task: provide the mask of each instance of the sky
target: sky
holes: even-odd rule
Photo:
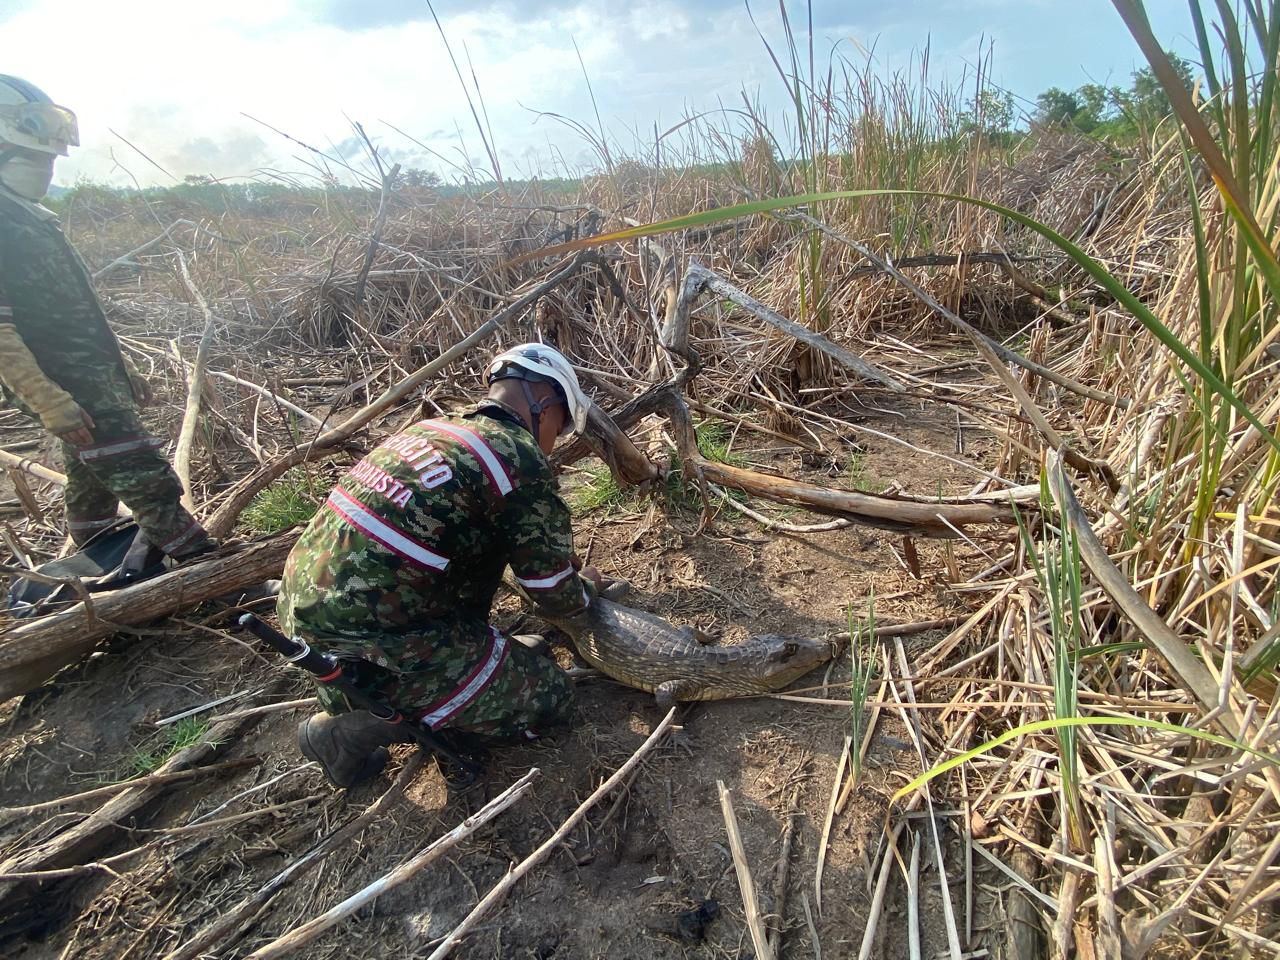
[[[468,163],[488,168],[476,123],[426,0],[0,0],[0,71],[31,81],[78,115],[82,145],[59,163],[54,181],[65,186],[83,179],[116,184],[167,184],[193,174],[230,178],[308,173],[317,159],[300,142],[335,156],[359,156],[352,125],[358,121],[388,159],[455,179]],[[743,0],[435,0],[435,12],[467,80],[474,76],[506,177],[576,175],[599,165],[585,137],[549,114],[608,130],[624,152],[642,138],[677,125],[685,115],[741,106],[744,91],[776,116],[786,110],[786,92]],[[908,68],[927,43],[932,76],[961,80],[991,44],[990,79],[1029,101],[1047,86],[1073,88],[1087,82],[1125,83],[1142,58],[1109,0],[813,0],[814,48],[821,59],[834,49],[858,63],[870,54],[879,72]],[[1186,55],[1192,48],[1189,20],[1183,0],[1147,0],[1152,23],[1163,44]],[[766,39],[778,49],[785,39],[776,0],[754,0],[750,11]],[[793,27],[805,41],[807,5],[788,1]]]

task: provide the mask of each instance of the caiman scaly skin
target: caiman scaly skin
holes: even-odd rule
[[[689,628],[677,627],[652,614],[597,597],[585,611],[573,617],[559,617],[540,611],[539,615],[567,633],[581,656],[597,670],[624,684],[654,693],[659,704],[667,706],[676,701],[716,700],[771,692],[782,688],[835,656],[839,646],[825,639],[771,635],[754,636],[738,644],[705,643]]]

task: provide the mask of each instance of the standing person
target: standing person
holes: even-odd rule
[[[338,659],[363,690],[433,730],[517,742],[568,718],[574,697],[571,684],[552,659],[509,639],[488,622],[492,599],[508,563],[521,587],[541,608],[563,614],[586,609],[600,577],[592,567],[578,573],[568,507],[559,495],[548,458],[558,436],[585,426],[589,404],[567,359],[553,348],[526,343],[494,357],[488,370],[488,398],[457,415],[423,421],[384,441],[341,479],[286,561],[278,610],[283,631]],[[341,787],[375,776],[386,762],[385,746],[413,739],[401,728],[364,711],[348,711],[345,699],[320,686],[324,712],[299,726],[299,749]]]
[[[165,442],[147,433],[138,416],[137,405],[150,400],[150,387],[127,363],[107,322],[87,268],[65,237],[54,214],[39,204],[51,182],[55,159],[79,143],[75,116],[28,82],[0,74],[0,381],[4,394],[61,440],[67,479],[64,498],[68,534],[78,546],[113,523],[121,500],[131,509],[140,531],[119,573],[119,581],[128,581],[156,568],[163,555],[182,560],[214,547],[205,530],[180,503],[183,489],[160,449]]]

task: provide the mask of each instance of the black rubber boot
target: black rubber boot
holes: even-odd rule
[[[414,739],[402,724],[387,723],[366,711],[356,711],[335,717],[324,713],[318,714],[301,723],[298,729],[298,747],[305,757],[320,764],[327,778],[338,787],[347,788],[373,778],[381,772],[388,760],[387,746],[395,743],[410,742]]]
[[[91,590],[106,590],[134,584],[159,575],[167,570],[166,555],[151,543],[139,530],[118,568],[114,571],[99,579]],[[206,538],[194,548],[169,558],[168,563],[178,565],[217,550],[217,543]]]

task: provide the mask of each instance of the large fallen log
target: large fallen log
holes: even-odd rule
[[[129,587],[93,595],[88,605],[82,602],[56,613],[27,621],[19,621],[0,634],[0,702],[36,689],[60,669],[90,652],[97,643],[123,627],[145,624],[192,607],[206,601],[277,577],[299,532],[294,530],[251,544],[226,549],[206,559],[196,561],[155,578]]]
[[[623,431],[652,413],[666,416],[675,435],[680,458],[691,476],[700,476],[706,481],[739,490],[753,496],[799,507],[818,513],[906,535],[940,538],[958,538],[964,526],[980,523],[1016,524],[1012,503],[1033,511],[1039,498],[1039,487],[1033,484],[966,498],[876,495],[839,490],[707,460],[698,453],[691,417],[675,381],[652,386],[612,413],[610,420]],[[556,451],[551,460],[560,469],[590,454],[593,446],[580,438]]]
[[[684,461],[699,471],[706,481],[739,490],[749,494],[789,505],[800,506],[815,513],[847,519],[855,523],[912,536],[940,538],[959,538],[963,527],[979,523],[997,523],[1011,525],[1016,523],[1011,503],[1032,504],[1039,499],[1039,486],[1029,485],[972,498],[927,498],[866,494],[829,488],[723,464],[696,455]]]
[[[587,424],[582,436],[583,442],[609,467],[610,471],[623,485],[640,486],[656,480],[660,474],[659,468],[633,443],[620,426],[610,416],[594,404],[589,409]]]

